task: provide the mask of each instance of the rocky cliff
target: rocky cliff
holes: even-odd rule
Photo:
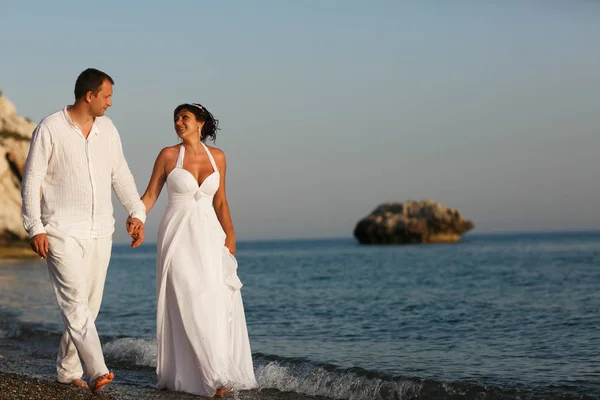
[[[32,133],[36,125],[32,121],[25,117],[17,115],[15,105],[0,93],[0,242],[25,240],[29,237],[23,229],[21,215],[21,198],[20,193],[22,176]]]
[[[422,243],[452,243],[460,241],[460,236],[475,227],[472,222],[463,218],[458,210],[449,208],[431,200],[420,201],[394,202],[381,204],[369,215],[358,222],[354,231],[355,238],[362,244],[399,244]]]

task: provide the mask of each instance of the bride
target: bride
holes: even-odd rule
[[[182,143],[162,149],[156,160],[150,181],[142,199],[148,214],[154,205],[165,183],[168,191],[168,204],[159,227],[157,246],[157,367],[158,387],[206,396],[220,395],[232,389],[249,389],[257,386],[252,363],[251,352],[240,290],[242,285],[237,276],[237,262],[235,258],[236,240],[225,192],[226,159],[223,151],[203,143],[208,139],[215,140],[218,122],[206,108],[199,104],[180,104],[174,111],[174,128]]]

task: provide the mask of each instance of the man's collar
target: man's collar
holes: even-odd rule
[[[63,113],[65,118],[70,125],[75,128],[79,129],[79,128],[72,119],[68,110],[69,110],[69,106],[65,106],[63,110]],[[99,134],[99,128],[97,124],[98,120],[99,119],[95,118],[94,119],[90,133],[97,135]]]

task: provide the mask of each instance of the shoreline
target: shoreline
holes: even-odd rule
[[[31,376],[25,373],[0,371],[0,400],[88,400],[92,399],[103,400],[136,400],[141,398],[151,400],[199,399],[206,399],[206,397],[189,395],[185,393],[162,391],[145,388],[136,388],[114,382],[108,385],[98,393],[94,394],[88,389],[82,389],[53,380]],[[231,397],[222,397],[226,399]]]
[[[11,261],[16,261],[33,260],[41,258],[32,250],[28,241],[0,241],[0,262]]]
[[[0,400],[88,400],[92,399],[103,400],[137,400],[141,399],[152,400],[207,400],[212,398],[187,393],[165,390],[158,390],[148,387],[137,387],[117,382],[111,384],[98,393],[94,394],[88,389],[81,389],[52,380],[31,376],[25,373],[0,371]],[[282,392],[276,389],[254,389],[249,391],[229,392],[218,398],[225,400],[310,400],[333,400],[325,397]]]

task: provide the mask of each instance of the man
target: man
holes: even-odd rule
[[[22,215],[25,230],[29,233],[33,250],[47,261],[49,273],[65,328],[59,347],[57,362],[58,381],[98,392],[115,378],[106,367],[95,322],[100,308],[106,274],[111,254],[114,223],[111,190],[111,186],[129,215],[127,226],[129,232],[138,231],[132,242],[132,247],[137,247],[143,240],[143,225],[146,215],[132,175],[123,154],[119,133],[110,119],[103,114],[111,104],[114,81],[108,74],[95,69],[85,69],[75,81],[75,103],[43,119],[33,133],[24,172],[22,190]]]

